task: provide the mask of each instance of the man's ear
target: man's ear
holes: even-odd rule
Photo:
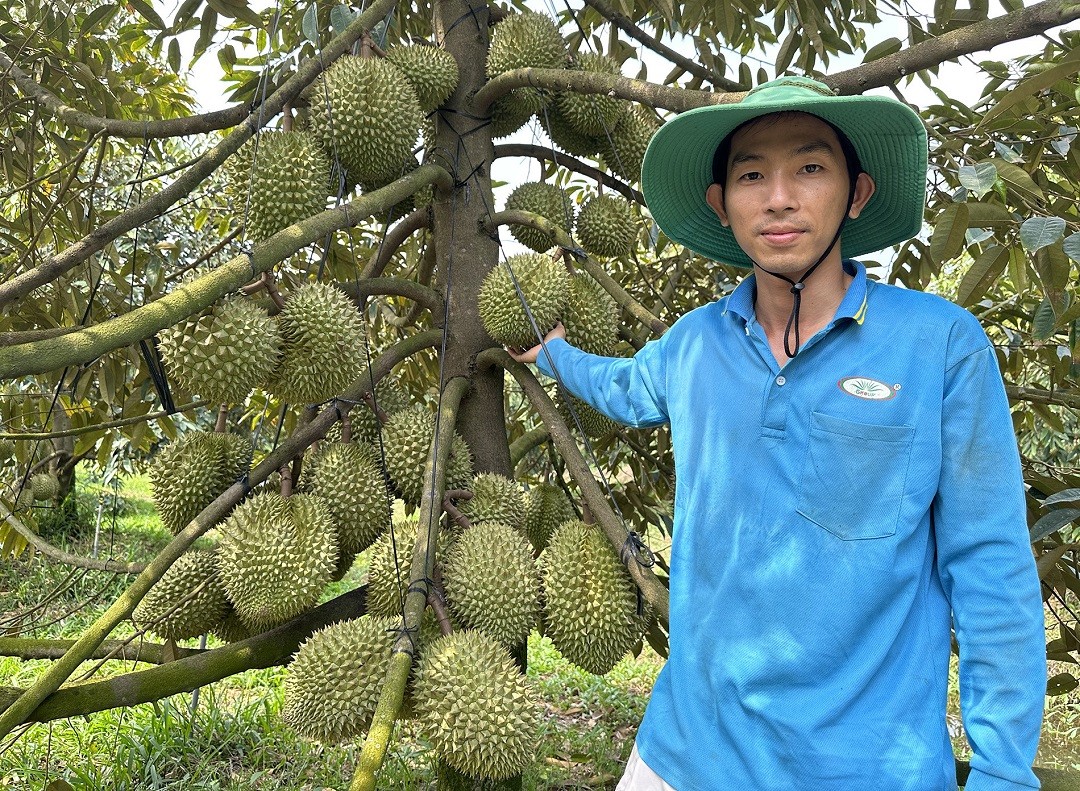
[[[728,227],[729,223],[723,200],[723,188],[720,184],[714,183],[707,188],[705,196],[706,202],[718,217],[722,225]]]
[[[872,177],[867,172],[861,172],[857,177],[852,205],[848,215],[849,219],[854,219],[858,217],[876,190],[876,185]]]

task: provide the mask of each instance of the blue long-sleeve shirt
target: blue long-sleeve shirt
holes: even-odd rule
[[[629,360],[592,356],[558,339],[546,345],[564,386],[612,418],[633,427],[671,423],[677,482],[670,564],[670,656],[656,682],[636,743],[644,761],[678,791],[862,791],[956,791],[954,760],[945,718],[951,617],[960,649],[961,706],[973,757],[967,791],[1012,791],[1040,786],[1033,772],[1046,678],[1042,601],[1027,534],[1021,472],[1009,409],[993,349],[974,316],[939,297],[868,281],[861,263],[845,261],[854,278],[835,316],[781,370],[754,315],[752,276],[728,296],[690,312]],[[551,363],[541,351],[539,368],[552,376]]]

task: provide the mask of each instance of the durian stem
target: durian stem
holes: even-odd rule
[[[453,377],[446,385],[442,395],[437,430],[430,450],[424,473],[425,485],[419,517],[419,529],[412,559],[409,585],[405,601],[403,630],[396,642],[375,713],[350,786],[350,791],[375,791],[376,775],[384,760],[395,720],[400,710],[413,658],[414,637],[427,602],[430,584],[434,571],[435,553],[445,486],[445,475],[454,434],[457,415],[462,400],[471,385],[466,377]]]
[[[217,433],[225,433],[227,426],[227,420],[229,408],[227,404],[223,403],[219,406],[214,432]]]
[[[646,307],[635,299],[618,284],[604,269],[591,258],[585,255],[579,256],[575,254],[574,259],[576,265],[587,272],[604,288],[620,307],[647,327],[658,336],[667,331],[668,325],[649,311]],[[506,210],[489,216],[483,228],[490,233],[494,233],[498,225],[509,224],[523,225],[548,234],[557,245],[576,254],[578,247],[565,231],[549,220],[535,213],[522,210]]]
[[[340,442],[343,444],[347,444],[351,442],[351,415],[350,410],[347,409],[341,412],[341,435]]]
[[[336,418],[334,410],[327,410],[308,425],[299,428],[252,470],[245,482],[236,482],[208,506],[171,541],[144,569],[125,592],[90,626],[61,659],[49,668],[0,715],[0,739],[31,717],[39,705],[65,682],[83,661],[87,660],[122,620],[128,618],[150,588],[195,540],[227,515],[253,487],[263,482],[275,469],[301,453],[314,441],[322,437]],[[372,379],[377,382],[398,363],[423,349],[434,346],[441,341],[441,332],[432,330],[415,334],[387,349],[372,366],[372,377],[361,377],[341,397],[358,401],[370,388]],[[449,453],[449,440],[445,447]]]
[[[580,451],[575,440],[548,394],[525,365],[514,361],[503,348],[489,348],[476,357],[477,368],[481,370],[496,364],[513,375],[549,430],[552,439],[587,504],[613,546],[620,555],[627,536],[627,530],[618,520]],[[628,562],[627,569],[646,599],[655,609],[664,623],[668,620],[668,591],[650,569],[635,562]]]
[[[527,432],[512,443],[510,447],[510,459],[512,468],[516,468],[529,452],[550,439],[550,433],[545,426],[540,426]]]
[[[452,633],[453,629],[446,603],[441,566],[436,566],[434,572],[434,585],[429,593],[427,603],[432,609],[438,621],[441,634],[445,636]]]
[[[454,523],[463,530],[470,528],[472,525],[471,520],[455,506],[451,500],[449,491],[443,500],[443,509]]]
[[[291,496],[293,489],[293,472],[291,464],[285,464],[278,469],[280,480],[280,493],[283,498],[287,498]]]

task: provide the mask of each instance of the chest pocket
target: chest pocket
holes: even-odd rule
[[[800,496],[797,511],[806,518],[844,540],[879,538],[895,535],[906,482],[914,432],[912,426],[878,425],[857,423],[813,411],[807,455],[804,464]]]

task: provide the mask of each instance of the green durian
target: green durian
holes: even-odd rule
[[[560,525],[575,518],[575,513],[571,504],[563,490],[557,486],[542,482],[530,487],[526,507],[525,532],[534,547],[538,550],[543,550],[548,546],[551,536]]]
[[[321,447],[322,452],[312,479],[311,492],[325,500],[335,524],[339,551],[354,554],[367,548],[390,523],[392,498],[387,490],[381,469],[370,447],[365,445],[334,443],[324,443]]]
[[[508,197],[505,206],[506,210],[523,210],[539,215],[569,233],[574,225],[574,210],[572,201],[566,191],[556,186],[540,182],[527,182],[518,186]],[[545,232],[523,225],[510,224],[511,235],[523,245],[539,253],[543,253],[556,245],[553,239]]]
[[[349,411],[350,429],[350,441],[354,443],[375,443],[380,433],[380,424],[376,413],[368,402],[356,403]],[[409,406],[411,402],[409,395],[395,379],[387,377],[380,380],[375,387],[374,405],[387,417]],[[326,437],[327,442],[338,442],[341,437],[341,422],[335,422],[327,432]]]
[[[230,606],[218,575],[218,559],[215,551],[193,550],[181,555],[165,573],[150,589],[134,611],[132,617],[136,624],[167,640],[180,640],[193,638],[215,630],[224,619]]]
[[[416,92],[419,100],[421,111],[427,113],[439,107],[456,89],[459,78],[459,70],[456,60],[448,50],[438,47],[426,45],[401,45],[388,48],[386,52],[386,58],[401,70]]]
[[[570,277],[567,306],[562,317],[567,341],[578,348],[589,353],[607,356],[613,355],[618,341],[619,310],[617,304],[597,281],[583,271]]]
[[[566,90],[556,95],[555,102],[561,116],[579,134],[593,138],[602,137],[612,133],[621,115],[628,110],[628,102],[603,94],[584,94]],[[597,53],[586,52],[577,57],[574,66],[577,71],[615,76],[621,76],[619,64],[610,57]]]
[[[585,250],[594,256],[607,258],[626,256],[632,252],[637,235],[637,229],[630,204],[625,199],[604,195],[599,195],[590,199],[582,208],[577,221],[577,236]]]
[[[513,69],[528,68],[564,68],[567,64],[568,56],[566,43],[555,24],[548,16],[532,11],[524,11],[510,14],[493,27],[486,63],[487,76],[493,78]]]
[[[158,452],[153,460],[149,474],[158,511],[164,525],[177,534],[208,505],[249,471],[252,449],[250,442],[241,437],[225,433],[190,432]]]
[[[473,495],[471,499],[463,500],[460,505],[460,509],[474,525],[484,522],[499,522],[504,523],[519,531],[524,530],[525,510],[524,498],[520,485],[507,477],[493,473],[482,473],[475,476],[469,488]]]
[[[597,136],[584,135],[573,126],[562,114],[556,105],[537,113],[538,118],[554,144],[568,153],[580,157],[592,158],[596,156],[604,146],[607,141]]]
[[[424,491],[424,474],[435,431],[435,417],[424,406],[416,405],[394,413],[384,427],[382,436],[387,471],[400,492],[403,500],[411,505],[420,505]],[[445,489],[462,489],[467,487],[472,477],[472,463],[471,452],[463,439],[455,431],[451,445],[448,465],[445,475]]]
[[[592,438],[598,438],[606,435],[617,428],[618,424],[613,420],[582,400],[575,397],[560,387],[557,389],[555,401],[560,413],[567,425],[571,430],[583,432],[585,436]]]
[[[511,256],[491,270],[485,278],[478,293],[478,310],[486,331],[496,342],[513,347],[530,347],[539,342],[537,332],[542,336],[554,326],[564,312],[568,300],[569,276],[562,263],[542,254],[521,254]],[[537,325],[535,330],[525,312],[510,274],[511,269]]]
[[[605,138],[599,152],[610,170],[630,182],[640,181],[641,166],[649,141],[661,124],[656,118],[638,106],[633,106],[631,110],[621,116],[609,140]]]
[[[47,472],[40,472],[30,476],[29,485],[34,501],[49,501],[54,500],[59,496],[60,486],[59,480],[55,474]]]

